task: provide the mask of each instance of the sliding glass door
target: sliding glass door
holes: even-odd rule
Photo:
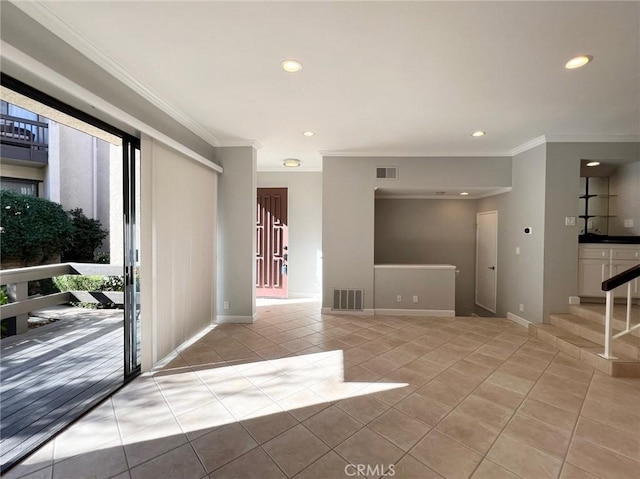
[[[124,200],[124,280],[125,288],[124,361],[125,382],[140,372],[140,300],[140,268],[139,255],[140,237],[139,231],[140,197],[139,191],[140,165],[140,144],[138,139],[132,138],[125,138],[123,142]]]

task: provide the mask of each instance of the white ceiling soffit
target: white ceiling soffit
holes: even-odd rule
[[[284,158],[298,157],[305,168],[321,169],[321,150],[327,154],[381,156],[510,156],[547,141],[638,141],[640,128],[640,2],[344,2],[78,2],[16,2],[20,8],[213,146],[258,140],[262,145],[258,158],[259,170],[280,169]],[[582,69],[565,70],[564,63],[577,54],[593,55],[594,60]],[[288,57],[301,61],[303,69],[294,75],[283,72],[279,64]],[[481,128],[487,136],[473,139],[470,133]],[[302,136],[307,129],[316,133],[311,139]]]
[[[511,191],[513,187],[448,187],[439,189],[432,188],[424,189],[377,188],[375,191],[375,199],[409,199],[470,200],[478,199],[493,196]],[[460,192],[465,192],[469,195],[461,196]]]

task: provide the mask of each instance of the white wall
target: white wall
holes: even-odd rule
[[[505,157],[457,158],[412,157],[323,157],[323,308],[332,306],[332,288],[363,288],[365,309],[373,309],[374,255],[374,188],[415,189],[441,188],[500,187],[511,186],[511,158]],[[375,180],[375,170],[376,166],[399,166],[399,180]]]
[[[288,230],[289,236],[288,287],[290,297],[320,294],[322,285],[322,172],[257,172],[257,187],[284,187],[288,189]]]
[[[218,265],[218,322],[253,322],[255,313],[256,251],[257,157],[255,148],[250,147],[222,147],[217,150],[217,161],[225,169],[219,180]],[[229,309],[224,309],[224,302],[229,303]]]
[[[609,234],[613,236],[626,236],[633,235],[640,236],[640,160],[635,162],[619,166],[610,178],[610,193],[615,196],[610,199],[610,214],[615,216],[610,219],[609,228]],[[633,227],[625,227],[624,223],[625,219],[629,219],[633,220]]]
[[[214,171],[147,136],[143,136],[141,147],[141,253],[142,367],[144,371],[203,329],[212,324],[215,318],[216,267],[215,263],[217,196],[218,175]]]

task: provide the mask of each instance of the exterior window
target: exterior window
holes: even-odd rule
[[[27,180],[7,178],[0,178],[0,190],[6,190],[26,195],[37,197],[38,195],[38,182],[34,180]]]

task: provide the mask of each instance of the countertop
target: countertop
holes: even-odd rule
[[[620,244],[640,244],[640,236],[611,236],[591,234],[585,235],[579,235],[579,243],[597,243]]]

